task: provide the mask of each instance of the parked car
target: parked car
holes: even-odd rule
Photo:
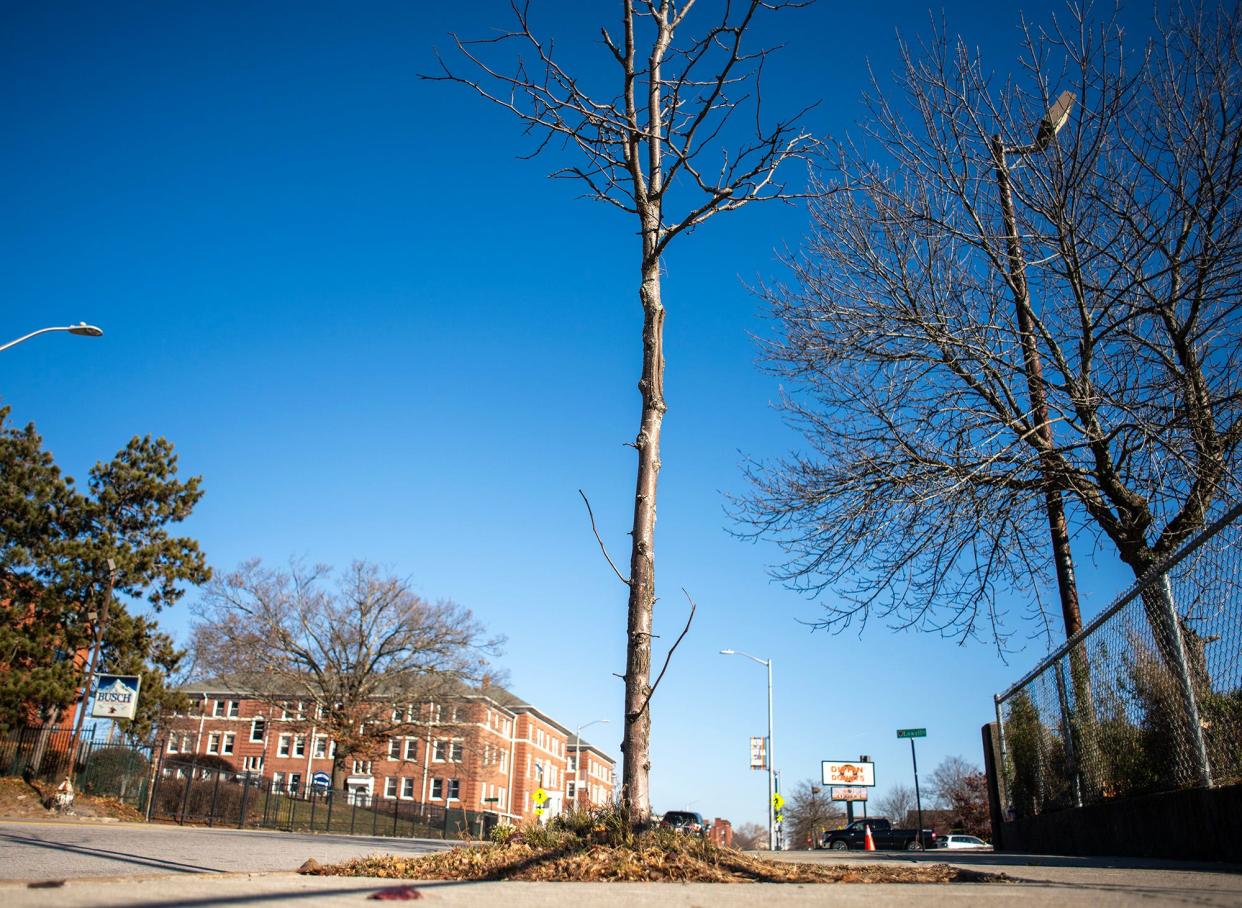
[[[837,850],[860,849],[865,848],[866,827],[870,827],[874,846],[880,850],[906,850],[917,851],[936,847],[936,837],[933,830],[925,829],[919,833],[914,829],[893,828],[889,820],[880,816],[856,821],[843,828],[826,832],[823,838],[823,847]]]
[[[992,846],[975,836],[959,834],[951,834],[937,837],[937,847],[946,849],[959,850],[977,850],[986,849],[990,850]]]
[[[671,829],[680,832],[705,836],[707,832],[707,827],[700,813],[685,811],[669,811],[664,814],[660,821],[660,827]]]

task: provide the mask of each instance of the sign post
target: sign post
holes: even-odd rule
[[[923,847],[923,817],[921,807],[921,799],[919,786],[915,742],[915,738],[926,737],[927,733],[926,728],[897,729],[897,739],[906,738],[910,740],[913,768],[918,820],[918,828],[916,832],[916,841],[919,845],[920,851]]]

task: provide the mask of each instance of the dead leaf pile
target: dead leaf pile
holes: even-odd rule
[[[936,883],[1001,881],[1003,877],[937,864],[824,865],[769,861],[705,842],[640,841],[633,846],[585,845],[581,847],[543,848],[521,842],[458,847],[448,851],[416,857],[378,855],[305,871],[319,875],[376,877],[390,879],[439,880],[504,880],[602,882],[825,883]]]

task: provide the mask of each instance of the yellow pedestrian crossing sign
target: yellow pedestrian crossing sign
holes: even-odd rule
[[[547,801],[549,797],[546,791],[542,788],[538,788],[532,793],[532,798],[537,805],[542,805]]]
[[[772,806],[778,811],[780,811],[786,801],[780,793],[775,793],[772,797]]]

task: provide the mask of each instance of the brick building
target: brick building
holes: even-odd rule
[[[512,823],[535,818],[534,793],[541,787],[547,795],[544,817],[554,816],[571,806],[603,805],[613,801],[616,762],[600,749],[581,740],[547,714],[498,686],[464,691],[447,701],[392,705],[416,733],[390,737],[385,751],[346,767],[345,787],[351,798],[397,800],[496,813]],[[293,793],[330,785],[335,743],[316,728],[312,705],[293,700],[273,702],[219,680],[181,687],[192,703],[189,712],[169,719],[162,743],[165,760],[206,755],[227,760],[237,771],[267,778],[275,788]]]

